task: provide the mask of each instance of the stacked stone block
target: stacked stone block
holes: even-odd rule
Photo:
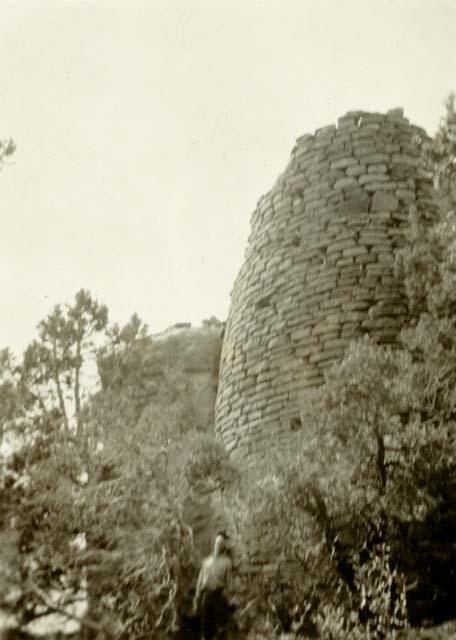
[[[287,167],[270,192],[261,198],[252,216],[250,236],[244,262],[234,285],[223,344],[216,409],[216,430],[231,452],[245,458],[256,456],[270,448],[289,444],[293,431],[300,428],[299,398],[304,390],[323,384],[325,371],[342,357],[350,340],[366,333],[380,344],[394,344],[408,311],[402,285],[394,275],[394,258],[408,228],[410,207],[416,207],[420,215],[433,215],[432,185],[420,172],[418,137],[426,137],[423,130],[410,124],[399,108],[385,114],[352,111],[338,120],[338,125],[325,127],[298,139]]]

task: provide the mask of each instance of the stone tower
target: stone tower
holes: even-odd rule
[[[251,230],[244,262],[234,285],[222,352],[216,411],[216,431],[234,455],[247,458],[289,442],[293,431],[300,427],[299,395],[305,389],[323,384],[325,370],[342,357],[351,339],[366,333],[380,343],[394,343],[408,311],[401,285],[394,277],[394,253],[403,242],[411,205],[422,211],[432,210],[432,185],[419,172],[419,150],[416,136],[426,136],[423,130],[410,124],[399,108],[385,114],[350,112],[331,125],[298,139],[286,169],[269,192],[260,199],[251,219]]]

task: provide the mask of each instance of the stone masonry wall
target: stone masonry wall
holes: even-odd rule
[[[379,343],[394,344],[407,312],[402,286],[394,277],[394,253],[403,243],[411,205],[427,216],[433,209],[431,184],[419,172],[419,149],[415,138],[426,135],[423,130],[410,124],[399,108],[385,114],[350,112],[340,118],[337,126],[331,125],[298,139],[287,167],[270,192],[261,198],[252,216],[250,236],[244,262],[234,285],[222,352],[216,410],[216,429],[231,452],[243,458],[254,457],[268,449],[289,443],[293,431],[300,428],[299,396],[305,389],[323,384],[325,370],[343,357],[345,348],[354,337],[367,333]]]

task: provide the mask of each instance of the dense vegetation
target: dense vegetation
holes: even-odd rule
[[[176,626],[177,604],[193,579],[196,568],[191,530],[183,515],[192,491],[213,490],[231,478],[232,470],[222,446],[203,430],[181,374],[168,364],[176,339],[165,348],[153,343],[140,319],[135,314],[126,326],[108,328],[108,310],[85,291],[79,291],[72,306],[56,308],[39,326],[39,337],[25,351],[23,360],[17,364],[8,350],[2,351],[1,394],[4,436],[11,430],[22,443],[2,472],[2,504],[4,531],[12,539],[9,572],[1,588],[2,602],[15,612],[21,626],[51,611],[71,611],[70,603],[88,597],[88,609],[83,620],[83,631],[104,637],[138,637],[143,631]],[[93,389],[96,369],[99,389],[84,400],[82,380],[89,380]]]
[[[432,141],[423,141],[423,167],[434,179],[440,208],[437,220],[412,209],[410,239],[397,258],[397,278],[404,283],[412,318],[395,350],[374,345],[366,338],[352,344],[343,361],[329,372],[325,386],[302,397],[302,428],[289,451],[278,452],[252,470],[237,470],[222,447],[202,425],[182,373],[176,372],[136,315],[125,327],[109,326],[107,309],[86,291],[78,292],[72,305],[56,308],[38,326],[38,335],[18,362],[6,348],[0,358],[0,438],[15,437],[16,453],[1,466],[0,536],[1,544],[0,604],[15,614],[19,627],[54,610],[79,618],[81,638],[143,638],[176,633],[200,559],[189,514],[188,504],[210,498],[214,520],[230,530],[237,557],[247,552],[278,560],[275,571],[239,584],[237,621],[244,636],[270,638],[293,627],[311,636],[326,638],[387,638],[406,632],[410,625],[439,624],[455,616],[456,568],[456,209],[456,115],[454,99],[449,98],[439,132]],[[82,615],[70,607],[71,603],[82,598],[88,603]],[[84,390],[90,378],[90,393]]]

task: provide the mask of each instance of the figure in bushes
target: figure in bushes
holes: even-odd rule
[[[224,532],[220,532],[216,535],[212,554],[203,560],[197,583],[194,601],[194,610],[199,616],[201,624],[201,640],[210,640],[223,637],[232,619],[233,606],[229,600],[233,590],[232,583],[232,564],[228,544],[228,537]]]

